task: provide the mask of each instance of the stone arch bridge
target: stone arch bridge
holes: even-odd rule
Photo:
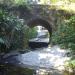
[[[8,10],[10,14],[14,14],[14,15],[19,17],[20,19],[24,19],[25,23],[26,24],[30,27],[34,27],[35,26],[40,25],[44,27],[49,31],[50,35],[51,38],[51,36],[53,31],[57,29],[57,25],[58,21],[62,21],[63,16],[67,16],[66,17],[71,15],[63,10],[59,10],[54,8],[57,6],[45,5],[18,5],[20,6],[16,6],[8,7]]]

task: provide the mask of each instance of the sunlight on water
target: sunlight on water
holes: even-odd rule
[[[48,68],[55,68],[61,70],[63,70],[65,68],[63,67],[65,62],[66,61],[70,59],[66,56],[65,55],[66,52],[65,51],[61,49],[61,51],[59,47],[55,46],[56,47],[49,48],[45,48],[41,51],[42,50],[38,51],[34,51],[24,54],[23,54],[20,56],[19,57],[20,62],[24,64],[26,64],[32,66],[33,66],[33,68],[37,66],[39,67]]]

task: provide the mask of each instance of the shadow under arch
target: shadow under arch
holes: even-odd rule
[[[51,41],[52,31],[52,29],[51,24],[47,21],[43,19],[39,18],[35,18],[37,19],[33,19],[28,22],[27,24],[30,28],[40,25],[38,26],[43,26],[44,27],[48,30],[49,34],[49,45]]]

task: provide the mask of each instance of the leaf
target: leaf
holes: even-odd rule
[[[3,43],[4,45],[4,41],[1,37],[0,39],[0,43]]]

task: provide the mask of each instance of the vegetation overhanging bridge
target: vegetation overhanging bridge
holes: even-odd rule
[[[71,12],[71,14],[63,10],[56,9],[56,6],[52,5],[20,5],[18,6],[7,7],[7,9],[10,13],[10,14],[14,14],[14,15],[19,17],[20,19],[24,19],[25,23],[26,24],[30,27],[34,27],[35,26],[40,25],[44,27],[49,31],[50,35],[51,38],[51,36],[53,31],[57,29],[58,25],[57,25],[59,20],[62,21],[63,17],[63,16],[67,16],[65,17],[73,15],[72,14]],[[6,10],[6,7],[4,7],[5,8]]]

